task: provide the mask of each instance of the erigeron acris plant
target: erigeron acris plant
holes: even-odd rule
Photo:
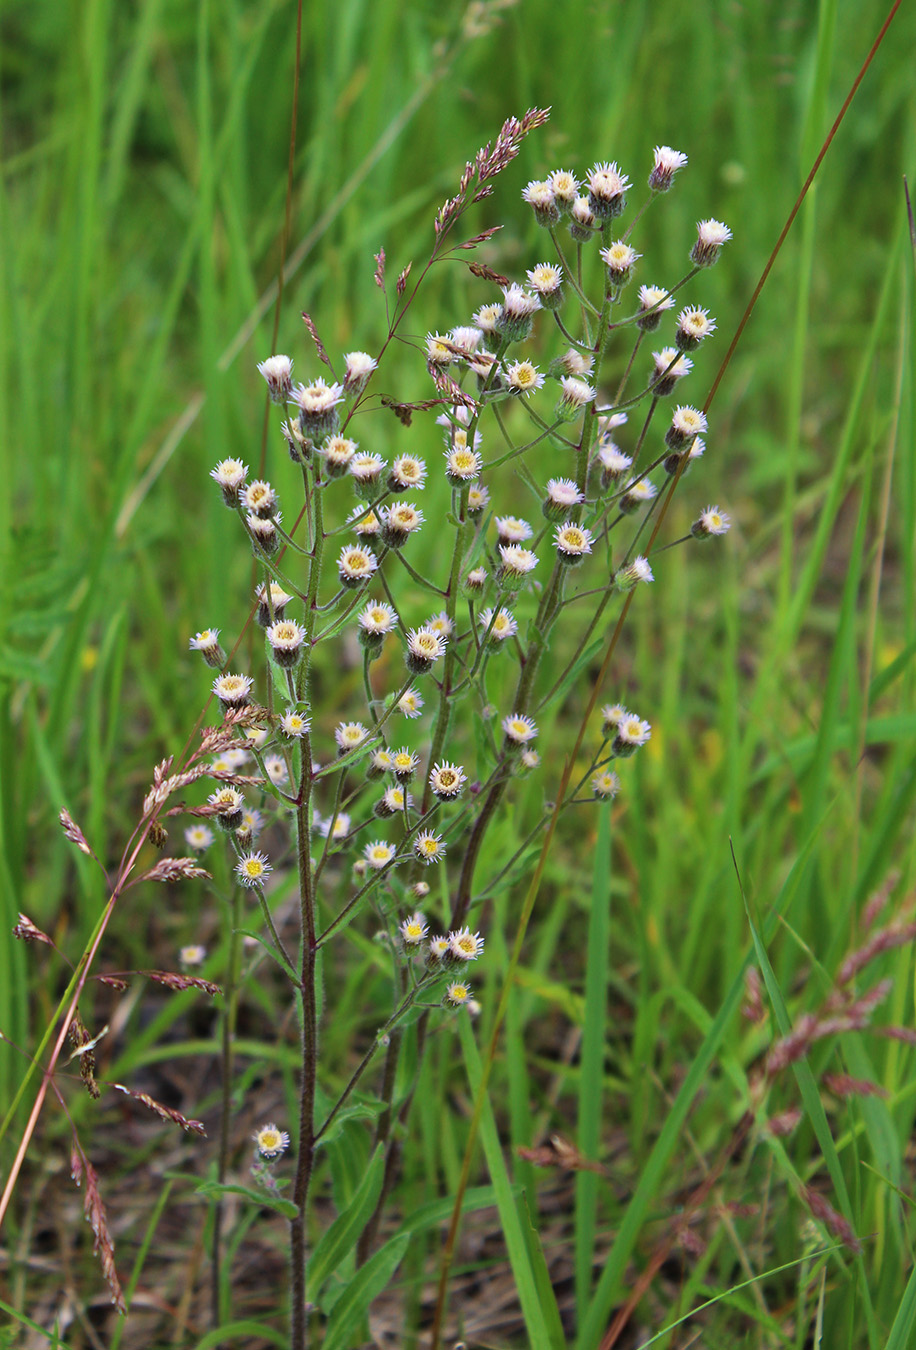
[[[230,1151],[232,1050],[245,899],[256,895],[263,923],[259,940],[293,989],[301,1049],[298,1121],[264,1124],[255,1135],[254,1179],[279,1198],[288,1145],[294,1174],[286,1203],[290,1226],[291,1345],[302,1350],[321,1288],[306,1287],[308,1223],[317,1152],[359,1094],[375,1093],[374,1156],[383,1178],[362,1223],[357,1260],[369,1258],[396,1174],[398,1124],[408,1122],[411,1100],[394,1100],[407,1037],[418,1062],[430,1020],[475,1010],[472,966],[484,954],[490,897],[505,878],[516,879],[552,805],[493,873],[481,876],[484,841],[519,779],[542,770],[544,712],[565,692],[600,628],[654,580],[650,556],[663,505],[704,448],[705,412],[678,400],[697,348],[716,330],[713,318],[681,293],[717,259],[731,232],[714,219],[699,222],[684,276],[663,286],[644,267],[633,243],[642,214],[670,189],[687,156],[658,147],[642,203],[626,217],[631,184],[615,163],[598,163],[583,179],[561,168],[523,189],[542,233],[541,260],[515,282],[476,262],[470,268],[495,295],[472,314],[452,315],[421,344],[432,389],[421,405],[382,400],[406,424],[421,427],[427,456],[406,450],[387,463],[371,444],[371,420],[352,416],[370,406],[381,363],[432,263],[481,246],[495,229],[455,243],[457,226],[548,114],[535,110],[513,120],[465,168],[458,191],[437,213],[431,259],[412,287],[406,268],[388,295],[383,253],[376,259],[376,280],[391,308],[387,338],[376,356],[353,350],[334,363],[306,318],[326,373],[297,381],[289,355],[270,355],[258,365],[277,410],[277,438],[301,474],[301,502],[281,504],[276,489],[235,458],[221,461],[211,473],[258,563],[254,616],[263,634],[264,656],[249,673],[230,667],[215,626],[200,631],[189,644],[217,672],[211,688],[224,713],[184,770],[161,766],[144,808],[141,837],[161,832],[160,818],[188,812],[197,819],[185,832],[192,859],[171,859],[168,879],[206,877],[197,860],[221,830],[233,850],[232,935],[225,987],[219,1181],[226,1181]],[[391,963],[392,1009],[335,1099],[322,1090],[318,962],[349,924],[362,921],[377,933]],[[625,791],[626,761],[650,740],[650,722],[621,703],[609,703],[556,811]],[[362,653],[362,698],[333,710],[312,705],[312,676],[319,651],[353,641]],[[706,506],[681,544],[723,535],[730,522],[719,506]],[[414,535],[435,528],[440,575],[427,575],[411,561]],[[296,923],[280,920],[274,899],[291,871],[297,879]],[[206,776],[216,781],[206,803],[189,808],[168,799]],[[444,479],[451,497],[446,514],[420,505],[435,479]],[[267,822],[290,847],[270,852],[258,840]],[[202,946],[181,949],[186,969],[204,960]],[[562,664],[546,660],[559,630],[564,630]],[[547,747],[548,768],[569,749]],[[219,1266],[221,1233],[217,1215],[213,1254]]]
[[[671,187],[687,156],[659,146],[643,204],[623,228],[630,183],[615,164],[599,163],[581,183],[571,171],[557,170],[523,190],[555,256],[530,268],[522,284],[477,265],[476,274],[501,285],[501,296],[425,339],[425,360],[434,391],[425,405],[391,404],[404,421],[434,411],[445,442],[429,462],[405,453],[388,464],[370,445],[352,439],[353,412],[370,397],[379,358],[351,351],[338,369],[317,343],[330,374],[295,383],[291,357],[273,355],[258,365],[275,404],[288,412],[281,433],[302,475],[304,508],[299,532],[284,531],[275,490],[236,461],[221,462],[212,473],[247,532],[263,572],[258,617],[267,639],[261,700],[254,704],[249,675],[222,674],[212,688],[227,708],[248,709],[246,720],[268,734],[252,751],[282,810],[293,812],[300,899],[297,943],[276,931],[263,885],[270,863],[237,843],[242,882],[258,888],[269,937],[300,1001],[303,1059],[292,1230],[293,1344],[303,1344],[305,1218],[316,1145],[376,1056],[385,1050],[382,1109],[375,1143],[390,1148],[394,1081],[405,1028],[420,1008],[469,1006],[473,990],[458,969],[482,956],[490,879],[477,877],[483,839],[517,776],[537,769],[539,719],[579,659],[609,606],[654,576],[646,554],[649,526],[665,492],[703,452],[708,423],[702,410],[672,399],[693,366],[691,355],[716,328],[707,310],[676,300],[687,283],[716,261],[731,232],[716,220],[700,221],[685,275],[667,287],[635,283],[640,256],[630,241],[643,210]],[[320,1073],[314,965],[319,951],[362,911],[371,908],[388,931],[395,1009],[325,1120],[314,1117],[315,1089]],[[309,674],[319,644],[338,642],[349,629],[362,646],[364,700],[340,712],[332,746],[313,724]],[[631,757],[651,737],[650,723],[621,705],[605,706],[595,749],[566,803],[616,796],[622,783],[611,763]],[[438,212],[434,260],[445,255],[459,220],[544,114],[506,123],[493,151],[487,146],[466,169],[459,193]],[[447,522],[437,516],[443,576],[423,576],[410,562],[411,538],[427,524],[418,496],[442,471],[452,491]],[[350,896],[330,920],[319,918],[331,857],[349,853],[355,877]],[[426,913],[427,868],[449,867],[450,912]],[[574,654],[562,671],[546,670],[545,655],[561,621],[575,632]],[[726,533],[728,516],[709,505],[691,528],[696,540]],[[372,669],[387,645],[402,648],[402,675],[377,680]],[[465,708],[482,717],[488,733],[476,752],[460,730]],[[390,340],[410,304],[402,273]],[[539,351],[553,341],[558,350],[539,364],[527,347],[537,328]],[[498,500],[507,465],[516,471],[512,499]],[[378,1206],[359,1245],[364,1258],[377,1227]],[[284,756],[284,780],[270,770],[268,750]],[[642,346],[663,328],[672,328],[645,360]],[[403,617],[419,604],[429,611],[413,626]],[[402,745],[405,715],[411,722],[411,745]]]

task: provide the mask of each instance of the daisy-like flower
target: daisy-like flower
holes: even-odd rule
[[[660,323],[664,312],[673,308],[675,302],[674,297],[662,288],[644,285],[639,288],[639,316],[636,321],[639,328],[644,331],[653,331],[657,329]]]
[[[345,812],[339,812],[332,818],[325,819],[316,813],[314,820],[314,828],[321,835],[326,838],[330,837],[333,841],[339,841],[345,838],[349,832],[351,821],[350,815]]]
[[[628,485],[626,490],[620,498],[617,504],[620,511],[629,514],[634,512],[655,498],[658,489],[647,478],[642,478]]]
[[[497,324],[502,306],[498,303],[490,303],[481,307],[474,315],[474,322],[484,335],[495,335],[497,331]]]
[[[623,453],[613,440],[604,437],[599,445],[597,453],[597,458],[602,467],[602,485],[606,488],[612,483],[618,481],[632,465],[632,458]]]
[[[497,330],[504,339],[511,342],[523,341],[530,335],[534,314],[542,307],[538,297],[529,293],[517,283],[511,283],[503,292],[504,298],[497,324]]]
[[[203,852],[213,843],[214,837],[213,831],[206,825],[202,823],[197,823],[185,829],[184,836],[187,846],[196,852]]]
[[[649,189],[655,192],[665,192],[670,190],[675,174],[689,162],[687,155],[668,146],[656,146],[654,150],[654,164],[648,180]]]
[[[682,310],[677,319],[677,326],[675,338],[675,344],[680,351],[690,351],[695,349],[702,341],[716,330],[716,323],[710,318],[707,310],[700,308]]]
[[[626,191],[630,185],[628,178],[621,173],[616,163],[601,162],[595,165],[587,177],[588,203],[591,210],[599,220],[606,221],[619,216],[626,207]]]
[[[485,389],[491,393],[502,388],[502,378],[495,354],[487,350],[481,350],[474,354],[468,361],[468,369],[477,377],[479,391]],[[498,335],[490,340],[498,343]]]
[[[715,263],[724,244],[732,238],[732,232],[727,226],[713,219],[708,219],[697,223],[698,238],[690,253],[690,260],[698,267],[709,267]]]
[[[648,742],[651,736],[651,727],[649,723],[641,719],[634,714],[628,714],[617,726],[611,748],[611,752],[617,756],[623,758],[632,756],[636,750]]]
[[[485,584],[488,574],[485,568],[480,567],[469,570],[465,582],[468,589],[472,592],[476,592],[481,590]]]
[[[233,771],[238,771],[249,762],[251,755],[247,748],[240,746],[228,747],[223,753],[222,759],[227,766]]]
[[[430,889],[429,885],[424,881],[417,881],[410,889],[411,893],[418,899],[424,899],[428,896]]]
[[[527,184],[522,193],[523,200],[532,207],[536,222],[543,227],[549,227],[559,222],[561,218],[561,210],[557,203],[554,190],[549,180],[533,180]]]
[[[477,327],[472,325],[464,325],[452,329],[449,334],[449,339],[455,347],[459,349],[463,357],[470,357],[476,353],[483,339],[483,331]]]
[[[253,684],[253,679],[245,675],[227,673],[218,677],[213,683],[212,688],[213,692],[226,709],[233,709],[245,706],[249,703],[249,697]]]
[[[258,624],[265,629],[284,617],[284,610],[293,597],[277,583],[272,581],[267,584],[260,584],[256,587],[255,595],[258,602],[257,619]]]
[[[526,273],[528,281],[534,294],[538,297],[543,308],[547,310],[555,310],[560,307],[563,297],[562,287],[563,281],[562,269],[558,264],[540,263]]]
[[[728,532],[731,523],[730,517],[717,506],[708,506],[701,514],[697,521],[691,526],[691,532],[694,537],[703,539],[715,536],[721,536]]]
[[[672,422],[665,436],[665,443],[672,451],[679,452],[687,448],[697,436],[707,431],[707,420],[705,414],[699,410],[685,405],[677,407],[672,417]]]
[[[408,455],[401,455],[394,459],[388,478],[388,487],[395,492],[402,492],[413,488],[419,490],[423,488],[426,474],[426,466],[423,461]]]
[[[688,374],[693,365],[692,361],[678,352],[677,348],[668,347],[652,354],[655,368],[651,386],[654,393],[660,396],[671,395],[679,380]]]
[[[485,508],[489,504],[490,496],[488,488],[484,485],[475,485],[470,488],[468,494],[467,509],[470,515],[479,515]]]
[[[346,588],[355,588],[366,583],[377,569],[378,565],[376,558],[368,549],[356,544],[345,546],[341,553],[337,563],[339,579]]]
[[[220,462],[214,469],[210,471],[210,475],[220,487],[224,502],[227,506],[234,509],[239,505],[240,498],[239,493],[248,473],[248,467],[237,459],[227,459]]]
[[[280,541],[277,532],[277,526],[282,518],[279,512],[275,517],[260,517],[249,511],[245,518],[245,524],[256,552],[260,550],[264,555],[271,556],[277,552],[280,546]]]
[[[402,714],[410,719],[414,719],[420,716],[424,703],[422,695],[416,690],[412,688],[406,691],[399,699],[397,705],[398,709]]]
[[[506,385],[513,394],[527,396],[543,386],[545,378],[530,361],[522,360],[510,364],[506,371]]]
[[[260,518],[266,518],[275,514],[278,503],[277,495],[271,484],[263,480],[256,480],[246,486],[241,495],[241,501],[244,508]]]
[[[394,845],[384,841],[374,841],[367,844],[363,851],[363,855],[369,867],[374,870],[380,870],[387,866],[395,857],[397,851]]]
[[[455,361],[456,357],[451,339],[441,334],[435,333],[427,335],[425,340],[426,352],[426,357],[428,365],[436,367],[446,367]]]
[[[424,520],[423,513],[411,503],[398,500],[389,507],[382,510],[382,520],[381,537],[384,543],[392,548],[400,548],[412,534],[419,530]]]
[[[206,664],[212,668],[220,669],[227,659],[219,643],[219,629],[205,629],[189,641],[189,648],[200,652]]]
[[[551,373],[570,376],[580,379],[585,379],[590,375],[593,368],[593,359],[587,354],[582,353],[570,348],[558,358],[551,366]]]
[[[449,983],[443,1000],[449,1005],[455,1007],[465,1007],[469,1005],[472,995],[470,985],[463,981]]]
[[[367,777],[371,780],[376,780],[383,777],[387,773],[392,771],[392,756],[386,747],[380,746],[372,752],[367,770]]]
[[[345,354],[344,359],[345,367],[344,388],[347,394],[358,395],[363,392],[372,374],[377,367],[377,360],[365,352],[355,351]]]
[[[458,961],[469,961],[478,958],[484,949],[484,940],[479,933],[472,933],[467,926],[448,933],[449,956]]]
[[[519,544],[531,538],[533,534],[533,528],[527,521],[511,516],[497,516],[494,522],[496,526],[498,537],[498,544],[502,545]]]
[[[621,786],[619,777],[615,772],[602,771],[595,775],[590,782],[594,796],[600,800],[611,800],[617,796]]]
[[[516,635],[518,627],[516,619],[508,609],[502,608],[495,611],[491,608],[487,608],[481,611],[478,621],[481,631],[482,638],[499,645]]]
[[[408,631],[405,659],[409,670],[414,674],[423,674],[428,672],[436,661],[443,656],[448,638],[427,625]]]
[[[622,241],[616,241],[608,247],[600,250],[600,256],[605,263],[608,283],[614,287],[620,287],[631,279],[636,263],[641,256],[628,244]]]
[[[239,878],[241,885],[247,888],[262,888],[267,877],[273,869],[268,860],[267,855],[259,852],[247,852],[240,858],[234,870]]]
[[[362,507],[358,506],[348,515],[348,523],[352,523],[357,536],[361,539],[372,539],[379,535],[381,527],[379,519],[373,511],[365,512]]]
[[[288,771],[286,763],[281,755],[272,755],[266,757],[264,761],[264,767],[268,777],[273,784],[278,787],[283,785],[288,779]]]
[[[253,808],[245,808],[242,813],[242,820],[236,832],[237,838],[245,835],[249,843],[260,835],[264,826],[264,817],[262,812]]]
[[[449,482],[456,486],[464,486],[478,477],[482,468],[482,458],[476,450],[472,450],[465,445],[456,447],[445,452],[446,468],[446,476]]]
[[[434,795],[440,800],[453,800],[459,795],[467,779],[463,769],[458,765],[445,761],[434,766],[429,775],[429,785]]]
[[[537,751],[530,749],[524,749],[519,758],[520,765],[528,772],[538,767],[540,763],[540,756]]]
[[[393,786],[386,790],[382,798],[375,804],[374,813],[377,817],[384,819],[397,814],[402,814],[408,808],[413,807],[413,796],[401,786]]]
[[[334,734],[335,741],[338,747],[339,754],[344,755],[359,747],[367,740],[369,733],[366,727],[361,723],[353,721],[340,723],[336,728]]]
[[[579,489],[575,481],[567,478],[553,478],[548,481],[546,489],[547,495],[542,508],[544,516],[548,519],[560,519],[567,515],[571,507],[581,504],[584,500],[584,495]]]
[[[630,715],[624,705],[617,703],[603,706],[601,710],[602,724],[606,734],[616,730],[617,726]]]
[[[574,420],[581,413],[585,406],[595,398],[597,392],[587,382],[576,377],[566,376],[560,380],[561,390],[561,397],[556,408],[556,415],[560,420],[567,421]]]
[[[300,384],[292,389],[290,401],[298,407],[300,431],[308,440],[317,443],[337,433],[339,422],[337,408],[343,398],[344,386],[336,382],[329,385],[322,377],[308,385]]]
[[[441,836],[429,831],[421,831],[414,839],[413,848],[415,855],[422,864],[429,865],[440,862],[445,855],[446,849]]]
[[[569,227],[572,238],[578,242],[587,242],[592,236],[599,225],[598,217],[593,210],[588,196],[579,196],[575,201],[570,209],[570,218]]]
[[[312,445],[303,436],[297,418],[292,418],[281,422],[281,430],[286,442],[291,461],[300,464],[307,460]]]
[[[575,201],[579,193],[579,184],[573,173],[567,170],[558,169],[551,172],[548,177],[547,181],[553,193],[558,206],[568,211]]]
[[[424,915],[419,912],[415,912],[399,924],[399,932],[405,946],[412,947],[418,946],[426,939],[429,929]]]
[[[443,935],[438,935],[429,940],[428,955],[430,962],[436,962],[444,960],[448,954],[448,937]]]
[[[292,359],[284,355],[273,355],[257,365],[257,369],[267,383],[271,401],[275,403],[282,403],[286,401],[292,389]]]
[[[534,739],[538,733],[536,725],[532,718],[524,714],[514,713],[505,717],[502,722],[502,728],[508,740],[516,745],[524,745]]]
[[[629,565],[620,569],[613,577],[614,584],[617,590],[624,592],[631,590],[639,583],[649,583],[655,580],[650,565],[645,557],[639,556]]]
[[[269,737],[269,730],[265,727],[246,727],[242,729],[247,744],[253,749],[262,749],[266,743]]]
[[[272,1159],[279,1156],[289,1147],[290,1137],[287,1132],[279,1130],[275,1124],[271,1123],[259,1128],[253,1136],[256,1148],[261,1157],[268,1159]]]
[[[208,797],[208,804],[216,809],[216,821],[219,826],[227,831],[236,829],[241,824],[244,801],[242,795],[236,788],[229,786],[224,786]]]
[[[533,570],[537,564],[537,557],[532,551],[516,545],[500,546],[499,551],[501,560],[500,577],[503,581],[510,583],[521,579]]]
[[[206,948],[199,944],[190,944],[179,949],[179,961],[182,966],[186,968],[191,968],[200,967],[203,963],[206,957]]]
[[[572,521],[567,521],[555,530],[554,541],[559,561],[571,565],[579,564],[592,550],[593,537],[590,530]]]
[[[376,496],[381,482],[382,474],[386,466],[385,460],[379,455],[370,453],[361,452],[354,455],[349,462],[348,469],[350,475],[353,479],[357,493],[366,500],[370,500]]]
[[[307,634],[306,629],[294,620],[281,619],[270,626],[266,631],[266,637],[277,665],[284,669],[294,668],[301,659]]]
[[[405,783],[410,781],[415,775],[419,762],[419,756],[404,746],[400,749],[391,753],[391,767],[399,782]]]
[[[371,602],[361,612],[358,619],[360,642],[371,649],[376,649],[380,647],[385,636],[397,626],[397,615],[393,607],[385,602]]]
[[[336,434],[326,438],[320,447],[319,451],[324,461],[326,472],[330,478],[339,478],[346,474],[358,450],[358,443],[345,436]]]

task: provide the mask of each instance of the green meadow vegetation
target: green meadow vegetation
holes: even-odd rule
[[[197,723],[219,724],[210,672],[188,642],[216,626],[234,669],[263,673],[252,550],[209,473],[236,457],[276,484],[290,529],[303,491],[256,363],[289,352],[299,381],[325,376],[302,311],[331,355],[380,349],[390,326],[375,257],[384,249],[389,306],[407,264],[412,286],[434,248],[434,219],[478,149],[531,108],[552,109],[461,222],[462,237],[500,232],[430,268],[349,429],[366,451],[426,459],[425,522],[406,555],[419,578],[448,576],[451,498],[434,407],[404,422],[381,403],[433,400],[425,335],[450,331],[501,293],[470,261],[517,281],[552,251],[521,195],[528,181],[614,159],[642,202],[655,145],[678,147],[690,160],[633,236],[659,286],[683,277],[700,219],[726,221],[734,237],[687,294],[718,326],[697,352],[683,399],[701,408],[817,153],[888,13],[872,1],[523,4],[344,0],[304,7],[288,238],[285,229],[298,12],[290,0],[85,0],[0,7],[0,457],[0,1114],[4,1212],[0,1232],[0,1345],[74,1347],[509,1347],[905,1350],[916,1342],[914,1265],[916,658],[913,253],[903,180],[916,171],[916,15],[901,5],[827,153],[710,403],[706,454],[679,478],[649,556],[655,580],[609,611],[578,662],[575,634],[558,631],[540,665],[541,692],[574,663],[538,726],[539,765],[514,781],[483,844],[479,875],[498,880],[466,921],[486,939],[471,973],[478,1014],[437,1012],[370,1067],[316,1155],[305,1225],[309,1339],[290,1342],[288,1266],[302,1058],[291,983],[242,933],[262,932],[256,892],[232,888],[232,856],[218,844],[202,857],[225,903],[200,879],[144,883],[118,896],[90,968],[124,986],[88,981],[79,1004],[102,1096],[89,1096],[67,1045],[50,1083],[41,1081],[74,972],[110,899],[105,875],[59,825],[64,808],[114,878],[160,761],[198,746]],[[321,1024],[319,1104],[326,1115],[391,1015],[391,958],[366,911],[340,932],[314,976]],[[601,742],[601,705],[620,701],[652,724],[651,740],[620,768],[620,795],[551,812]],[[366,701],[356,635],[316,655],[307,690],[317,760],[334,756],[334,727]],[[255,844],[273,857],[269,904],[295,950],[298,885],[290,835],[275,824]],[[180,949],[206,948],[198,975],[224,991],[165,986],[136,972],[179,971]],[[426,912],[445,924],[462,866],[456,846],[437,870]],[[398,1112],[388,1157],[374,1146],[384,1063]],[[692,521],[713,502],[732,518],[724,539],[689,540]],[[509,464],[496,476],[506,509],[539,513]],[[179,816],[163,849],[142,840],[138,871],[186,850]],[[288,1153],[260,1159],[251,1140],[269,1122],[294,1138]],[[535,476],[575,476],[571,456],[545,441]],[[114,1312],[105,1270],[110,1238],[127,1314]],[[543,323],[525,354],[545,367],[553,354]],[[484,721],[459,712],[457,734],[481,747]],[[422,624],[430,602],[406,587],[406,621]],[[401,688],[403,665],[383,657],[386,690]],[[73,1137],[82,1149],[80,1188],[71,1179]],[[21,914],[53,941],[24,940]]]

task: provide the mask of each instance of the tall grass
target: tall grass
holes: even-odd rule
[[[625,632],[606,695],[634,698],[658,730],[615,819],[557,833],[516,974],[481,1128],[486,1175],[468,1207],[499,1201],[523,1302],[542,1296],[543,1265],[571,1283],[582,1350],[595,1346],[672,1231],[668,1208],[691,1195],[753,1100],[753,1071],[771,1038],[824,997],[869,896],[895,867],[912,890],[914,572],[912,269],[900,177],[913,169],[912,12],[900,12],[817,179],[718,395],[706,483],[736,519],[728,557],[659,555],[655,600]],[[66,803],[102,857],[117,856],[156,759],[182,746],[206,696],[207,678],[184,656],[190,634],[227,614],[248,577],[221,506],[200,487],[215,459],[260,454],[256,360],[268,353],[284,197],[295,7],[279,3],[122,6],[90,0],[66,11],[39,4],[2,15],[0,379],[0,869],[0,1100],[9,1101],[39,1034],[54,1007],[62,972],[8,936],[22,909],[69,953],[80,952],[106,898],[98,878],[57,832],[55,814]],[[390,275],[428,253],[432,216],[472,150],[512,112],[551,103],[549,129],[527,144],[499,203],[516,216],[488,256],[502,272],[529,258],[532,230],[518,194],[526,179],[559,162],[581,169],[602,157],[640,165],[659,141],[692,155],[678,195],[685,229],[714,203],[737,239],[705,298],[727,339],[885,10],[876,4],[764,5],[525,5],[500,12],[488,32],[468,36],[461,7],[341,1],[334,15],[307,6],[291,255],[278,349],[302,351],[304,308],[339,350],[367,346],[382,322],[371,254],[385,247]],[[807,1116],[789,1140],[760,1135],[730,1160],[716,1202],[756,1201],[759,1213],[714,1223],[703,1206],[704,1252],[668,1262],[633,1314],[665,1346],[689,1345],[690,1327],[663,1332],[699,1303],[707,1342],[802,1345],[816,1323],[825,1344],[904,1346],[913,1315],[907,1145],[916,1113],[911,1046],[857,1034],[813,1050],[798,1094]],[[423,1065],[402,1212],[419,1214],[398,1278],[406,1307],[416,1309],[460,1175],[468,1127],[451,1094],[473,1094],[489,1011],[478,1039],[461,1044],[467,1078],[455,1087],[456,1045],[438,1045]],[[118,1025],[104,1076],[120,1079],[213,1054],[214,1031],[182,994]],[[106,964],[126,969],[208,932],[209,915],[140,901],[112,930]],[[156,1273],[156,1163],[134,1134],[112,1147],[118,1118],[108,1106],[93,1133],[118,1212],[117,1164],[149,1166],[149,1192],[125,1218],[124,1252],[147,1253],[138,1288]],[[285,1012],[253,981],[236,1049],[243,1116],[270,1070],[293,1112],[294,1067],[261,1029]],[[368,939],[352,935],[355,967],[336,983],[324,1050],[343,1059],[351,1028],[377,1026],[378,959]],[[68,1203],[36,1163],[9,1224],[10,1305],[34,1317],[38,1294],[23,1260],[41,1205]],[[546,1174],[516,1153],[557,1131],[609,1172],[580,1171],[564,1196],[569,1229],[555,1240]],[[818,1178],[865,1245],[861,1258],[806,1237],[798,1189]],[[369,1160],[358,1125],[346,1124],[330,1159],[335,1205],[353,1200]],[[819,1075],[841,1065],[889,1093],[819,1111]],[[913,1025],[912,952],[905,946],[880,958],[892,985],[887,1020]],[[743,971],[752,959],[764,969],[774,1026],[764,1030],[739,1018]],[[417,340],[459,304],[458,273],[433,280],[414,322]],[[390,363],[392,394],[423,398],[422,365],[407,345]],[[647,223],[647,250],[672,276],[684,243],[664,221]],[[584,706],[601,654],[570,689],[556,744]],[[170,1192],[198,1238],[208,1220],[185,1182]],[[495,950],[482,1003],[495,1008],[508,955]],[[50,1113],[34,1156],[56,1157],[65,1145]],[[401,430],[378,414],[366,426],[382,455]],[[517,884],[496,898],[509,934],[524,891]],[[685,533],[695,501],[674,498],[670,537]],[[204,1155],[190,1144],[174,1170],[190,1174]],[[522,803],[515,826],[523,834],[535,805]],[[480,229],[498,219],[483,202]]]

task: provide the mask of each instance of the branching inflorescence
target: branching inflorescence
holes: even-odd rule
[[[700,221],[683,276],[669,285],[639,284],[638,223],[687,163],[685,154],[659,146],[640,206],[628,211],[631,183],[615,163],[597,163],[583,181],[562,168],[524,188],[548,257],[515,282],[476,260],[468,267],[495,295],[421,343],[432,391],[422,404],[382,398],[406,427],[425,416],[426,459],[412,446],[387,462],[367,438],[355,439],[353,414],[372,397],[380,365],[432,264],[487,245],[495,229],[455,242],[457,226],[548,114],[536,109],[504,128],[464,169],[457,192],[436,214],[434,252],[416,280],[405,267],[389,295],[382,252],[374,276],[389,308],[387,338],[376,356],[352,350],[335,367],[305,315],[324,373],[296,382],[291,357],[272,355],[258,365],[278,412],[278,436],[301,475],[301,503],[284,513],[276,489],[233,457],[216,465],[211,475],[251,546],[259,573],[253,613],[263,635],[265,659],[250,674],[229,669],[216,627],[203,629],[189,644],[216,673],[211,689],[224,711],[183,773],[163,765],[145,804],[146,831],[157,834],[160,817],[188,810],[198,819],[184,833],[193,858],[163,861],[154,880],[207,876],[194,860],[214,845],[216,825],[233,847],[232,949],[226,975],[220,1180],[228,1167],[232,1019],[240,970],[241,905],[257,896],[263,945],[293,987],[302,1059],[298,1120],[286,1131],[268,1122],[255,1134],[257,1180],[276,1192],[274,1168],[292,1148],[292,1345],[307,1343],[306,1223],[317,1148],[378,1060],[383,1064],[374,1137],[386,1160],[380,1198],[365,1226],[358,1253],[366,1258],[397,1171],[396,1123],[411,1107],[393,1091],[407,1034],[421,1057],[430,1018],[476,1011],[470,972],[483,953],[489,899],[506,877],[517,877],[553,803],[507,851],[485,854],[484,841],[519,779],[539,771],[550,707],[563,700],[630,593],[654,581],[649,557],[660,512],[678,481],[703,454],[708,427],[703,410],[678,401],[697,350],[717,327],[706,310],[687,300],[687,285],[716,261],[731,232],[716,220]],[[325,948],[368,914],[391,962],[391,1011],[335,1099],[320,1089],[318,961]],[[592,750],[576,767],[560,809],[617,796],[626,760],[650,740],[651,725],[621,703],[606,704]],[[313,705],[313,678],[329,648],[335,669],[356,640],[362,667],[362,696],[344,708]],[[679,545],[723,534],[730,522],[719,506],[707,506]],[[207,776],[216,783],[198,807],[167,806],[169,796]],[[273,903],[296,877],[297,923]],[[433,561],[415,562],[416,537],[437,532]],[[180,952],[185,970],[201,964],[206,953],[196,943]],[[271,851],[256,845],[266,823],[272,824]]]

